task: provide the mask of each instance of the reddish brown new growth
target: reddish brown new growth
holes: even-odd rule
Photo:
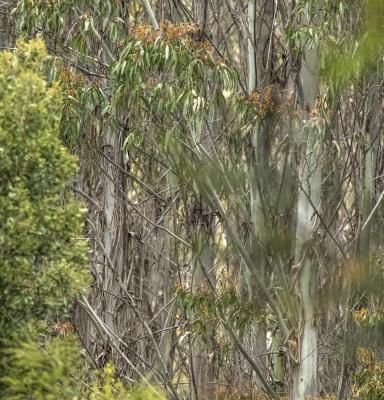
[[[59,77],[59,81],[62,85],[64,88],[67,95],[74,97],[76,97],[78,91],[81,87],[85,85],[86,81],[86,80],[83,75],[74,73],[71,69],[67,68],[63,68],[60,70]]]
[[[57,321],[55,324],[50,327],[50,333],[54,335],[57,335],[66,336],[70,334],[74,333],[74,328],[73,324],[69,321]]]
[[[269,85],[262,89],[251,93],[248,98],[249,102],[255,107],[256,111],[260,118],[264,118],[268,115],[276,111],[276,105],[274,99],[279,89],[278,85]]]
[[[156,39],[159,35],[159,32],[153,30],[151,26],[149,25],[141,24],[143,25],[137,25],[129,30],[130,35],[135,38],[135,39],[140,40],[146,43],[154,43]]]
[[[150,25],[136,25],[135,27],[131,28],[129,32],[132,37],[145,43],[155,43],[156,39],[161,36],[162,40],[166,42],[172,43],[183,40],[189,49],[193,51],[197,51],[201,52],[202,58],[206,60],[211,56],[213,48],[209,40],[205,40],[204,34],[198,25],[194,23],[187,23],[173,24],[170,22],[165,20],[160,22],[159,27],[160,27],[159,31],[154,30]]]
[[[187,23],[173,24],[168,21],[164,20],[159,23],[160,31],[153,30],[152,26],[143,24],[141,25],[137,25],[129,30],[130,34],[135,38],[144,42],[150,43],[154,43],[157,38],[161,35],[163,40],[172,42],[184,38],[193,38],[193,36],[199,36],[201,33],[201,31],[197,24],[193,23]]]
[[[196,38],[202,34],[201,30],[197,24],[193,23],[187,23],[173,24],[170,22],[165,20],[160,22],[160,29],[165,39],[171,41],[177,40],[183,38],[196,36]]]
[[[250,104],[255,108],[256,112],[260,118],[265,118],[270,115],[277,112],[286,112],[290,102],[290,97],[286,91],[281,89],[279,85],[275,84],[267,86],[260,90],[255,91],[250,94],[247,99]]]

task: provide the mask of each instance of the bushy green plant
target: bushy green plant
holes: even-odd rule
[[[375,361],[373,351],[366,348],[359,348],[357,356],[362,365],[359,371],[354,376],[354,383],[352,389],[354,399],[365,400],[384,400],[384,362]]]
[[[112,364],[107,364],[105,368],[99,373],[94,381],[93,385],[87,388],[83,391],[81,399],[98,400],[164,400],[163,396],[153,388],[147,385],[138,385],[134,387],[128,387],[119,379],[115,379],[115,371]],[[73,399],[76,400],[80,400],[80,396]]]
[[[4,306],[0,319],[0,332],[4,333],[32,318],[45,318],[64,309],[84,285],[87,279],[86,264],[86,244],[81,235],[83,223],[83,211],[78,203],[63,194],[69,181],[76,173],[76,161],[61,144],[58,129],[61,110],[60,88],[55,84],[48,86],[40,72],[47,57],[43,43],[36,41],[28,44],[19,42],[16,54],[8,52],[0,54],[0,224],[0,302]]]
[[[79,347],[73,337],[68,336],[53,338],[42,337],[38,341],[34,332],[28,338],[21,341],[18,347],[13,347],[9,350],[11,357],[6,376],[2,381],[7,385],[3,395],[10,400],[22,400],[26,399],[43,400],[164,400],[164,396],[148,385],[139,385],[132,387],[125,385],[122,380],[116,378],[113,364],[108,364],[100,371],[90,371],[86,372],[82,366]]]
[[[384,362],[374,362],[364,366],[359,372],[355,374],[355,382],[353,386],[353,398],[361,400],[384,400]]]
[[[87,284],[87,244],[82,236],[84,211],[66,190],[67,185],[77,172],[76,159],[68,153],[61,143],[59,132],[59,125],[62,106],[60,88],[56,83],[48,84],[43,77],[44,66],[49,58],[42,41],[36,40],[28,43],[18,42],[16,52],[0,52],[0,303],[2,307],[0,318],[0,370],[1,392],[16,393],[5,398],[31,398],[35,399],[62,398],[56,396],[56,385],[66,386],[67,373],[66,366],[73,361],[73,357],[67,357],[71,346],[65,341],[37,340],[35,335],[40,331],[37,321],[44,321],[49,324],[55,319],[63,319],[74,299]],[[35,390],[34,385],[38,386],[34,395],[27,390]],[[49,396],[44,394],[49,387]],[[30,338],[25,334],[32,331]]]
[[[7,367],[6,376],[2,378],[5,385],[4,396],[10,400],[22,400],[26,399],[43,400],[72,400],[80,388],[75,378],[79,374],[80,368],[80,350],[73,337],[68,336],[53,338],[38,336],[35,331],[37,327],[32,327],[32,331],[28,329],[28,335],[21,340],[17,342],[17,346],[11,346],[7,351],[9,363]]]

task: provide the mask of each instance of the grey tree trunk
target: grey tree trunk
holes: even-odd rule
[[[215,221],[211,209],[202,205],[204,204],[199,197],[196,204],[197,208],[195,209],[197,218],[196,233],[196,253],[193,259],[192,286],[192,290],[193,294],[201,294],[201,291],[209,291],[209,285],[215,287],[216,283],[215,270]],[[192,400],[203,400],[201,399],[213,400],[215,397],[216,388],[214,383],[216,374],[215,367],[215,356],[213,346],[215,331],[208,326],[206,337],[198,336],[192,346],[191,356]],[[218,33],[217,26],[213,25],[213,13],[220,17],[222,5],[220,1],[195,0],[192,4],[192,9],[196,20],[204,33],[211,36],[213,42],[217,44],[218,40]],[[214,138],[218,130],[215,113],[211,112],[208,117],[208,120],[204,120],[201,125],[201,131],[198,138],[199,143],[208,154],[212,154],[212,149]],[[206,76],[207,85],[215,86],[218,83],[210,81],[212,77]]]
[[[213,354],[209,354],[212,347],[211,341],[213,332],[207,326],[207,333],[205,339],[201,336],[197,336],[192,345],[192,351],[191,355],[192,365],[192,398],[197,400],[214,398],[214,388],[213,384],[214,376],[214,368],[212,361]],[[214,283],[214,248],[213,225],[211,220],[200,220],[200,224],[197,228],[196,249],[196,254],[194,258],[193,265],[192,292],[195,295],[199,295],[203,290],[207,291],[207,278],[206,273],[210,274],[209,279]]]
[[[14,46],[16,33],[15,24],[14,18],[11,15],[11,11],[16,5],[16,0],[9,0],[0,3],[0,51],[10,49]]]
[[[175,352],[172,346],[175,338],[174,330],[171,328],[174,324],[174,303],[171,299],[172,290],[174,279],[172,272],[172,265],[170,260],[176,260],[177,256],[174,241],[169,234],[162,230],[157,230],[155,244],[158,249],[158,262],[159,268],[155,273],[159,275],[158,287],[161,288],[163,310],[159,314],[160,327],[162,331],[159,342],[159,349],[163,363],[166,367],[168,376],[172,379],[174,367],[174,356]],[[168,230],[175,232],[177,223],[173,210],[167,208],[164,213],[160,218],[159,225],[163,225]],[[173,187],[175,183],[170,171],[164,180],[168,188]],[[161,371],[162,367],[157,360],[156,368]],[[174,192],[170,191],[168,197],[172,199]]]
[[[104,319],[107,326],[111,331],[117,334],[116,317],[117,301],[121,289],[118,280],[122,278],[124,271],[124,218],[125,200],[119,196],[119,192],[115,185],[120,185],[121,173],[113,166],[109,160],[104,158],[104,168],[106,172],[103,177],[104,185],[104,224],[102,236],[102,240],[104,249],[104,270],[103,289],[107,297]],[[112,132],[110,127],[106,134],[104,150],[108,157],[119,165],[122,165],[121,149],[122,145],[118,132]]]
[[[250,196],[250,206],[252,229],[250,240],[251,253],[255,263],[255,269],[253,273],[258,275],[266,282],[266,268],[265,235],[268,222],[265,206],[266,198],[265,179],[268,174],[268,160],[270,151],[267,140],[269,127],[268,121],[258,121],[251,135],[251,152],[249,156]],[[259,3],[254,0],[248,0],[248,94],[251,95],[256,89],[263,90],[270,84],[270,66],[273,49],[272,49],[274,2]],[[265,327],[261,324],[254,324],[251,330],[251,335],[250,339],[252,352],[255,359],[265,350],[265,342],[266,334]],[[251,300],[255,301],[253,297],[256,293],[253,289],[252,276],[245,276],[252,281],[247,285],[250,289]],[[254,373],[254,380],[257,386],[261,388],[261,382]],[[268,371],[264,370],[265,376]]]
[[[299,268],[296,291],[299,298],[301,319],[301,323],[298,330],[298,364],[293,371],[293,386],[291,394],[291,400],[303,400],[308,396],[317,396],[317,341],[318,333],[315,313],[317,285],[317,267],[311,250],[313,241],[312,234],[317,218],[316,212],[320,204],[321,176],[321,136],[313,126],[315,122],[310,120],[310,110],[314,114],[315,100],[319,90],[318,59],[316,50],[306,50],[302,63],[300,79],[303,91],[304,106],[307,110],[307,116],[310,126],[303,129],[301,133],[303,163],[300,167],[299,177],[299,185],[297,209],[297,220],[295,258],[295,265]]]

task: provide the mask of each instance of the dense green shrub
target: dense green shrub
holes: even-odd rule
[[[61,143],[59,132],[59,125],[62,106],[60,88],[56,83],[48,84],[43,77],[44,65],[49,59],[42,41],[38,40],[28,43],[18,42],[16,52],[0,52],[0,303],[2,308],[0,315],[0,369],[1,393],[8,392],[7,398],[54,399],[61,383],[67,386],[66,365],[73,363],[71,346],[65,341],[48,340],[39,321],[49,325],[55,320],[63,320],[75,296],[86,287],[88,281],[87,262],[87,244],[82,236],[84,211],[65,189],[67,185],[77,172],[76,159],[68,153]],[[51,395],[43,394],[46,389],[51,391]],[[35,384],[39,387],[31,394]]]
[[[376,362],[371,364],[365,365],[359,372],[355,374],[355,382],[353,386],[353,398],[361,400],[384,400],[384,362]]]
[[[35,334],[36,327],[34,326],[31,333],[28,329],[29,335],[25,338],[19,340],[18,345],[8,348],[8,357],[9,363],[7,367],[6,374],[3,378],[4,388],[4,397],[10,400],[22,400],[26,399],[41,400],[71,400],[75,397],[79,390],[80,386],[77,381],[76,377],[81,375],[80,350],[73,337],[60,337],[52,339],[46,336],[40,338]]]
[[[32,318],[46,318],[65,310],[87,281],[86,260],[86,243],[81,236],[83,221],[83,211],[78,203],[64,195],[66,185],[76,173],[76,161],[61,144],[58,129],[61,110],[60,90],[56,84],[48,86],[41,74],[46,55],[43,42],[37,41],[27,44],[19,42],[16,54],[8,52],[0,54],[0,246],[0,302],[4,306],[0,318],[0,333],[4,335]]]
[[[380,361],[375,361],[373,351],[366,348],[359,348],[357,354],[359,360],[362,365],[359,371],[354,374],[354,383],[352,389],[354,399],[365,400],[384,400],[384,362]]]
[[[82,391],[81,396],[83,397],[77,397],[73,400],[83,400],[87,399],[92,400],[164,400],[163,395],[152,387],[145,385],[137,385],[134,387],[128,387],[120,380],[115,378],[115,372],[112,364],[107,364],[105,368],[94,377],[92,385],[90,385]]]

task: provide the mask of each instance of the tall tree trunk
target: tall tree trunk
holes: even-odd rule
[[[296,287],[301,309],[301,325],[298,331],[299,358],[298,363],[293,372],[293,386],[291,396],[292,400],[304,400],[306,396],[317,396],[317,341],[318,333],[315,315],[317,283],[317,267],[311,250],[313,240],[312,235],[314,225],[317,219],[316,212],[320,204],[321,176],[321,143],[316,131],[310,126],[303,129],[301,133],[303,146],[303,161],[300,167],[299,180],[295,258],[295,265],[299,269]],[[318,59],[316,50],[306,50],[302,62],[300,78],[303,92],[303,101],[307,114],[307,118],[311,118],[310,112],[314,113],[315,101],[319,90]]]
[[[196,232],[196,252],[193,263],[192,291],[195,295],[203,291],[209,291],[209,285],[215,287],[216,283],[215,262],[215,222],[212,211],[209,207],[204,206],[202,199],[198,197],[196,212],[197,219]],[[215,331],[210,327],[207,327],[206,337],[198,336],[192,346],[192,400],[214,400],[216,391],[214,382],[216,374],[215,365],[214,342]],[[214,44],[217,45],[219,32],[216,26],[211,23],[213,20],[213,13],[220,17],[222,3],[216,0],[210,1],[195,0],[192,5],[193,12],[198,23],[204,33],[211,37]],[[198,140],[200,144],[208,154],[212,154],[215,137],[219,131],[216,119],[219,112],[215,112],[211,111],[207,120],[202,120],[200,136]],[[216,86],[217,82],[212,81],[212,77],[209,75],[205,77],[207,86]]]
[[[104,249],[104,271],[103,290],[106,295],[106,300],[104,314],[104,320],[108,328],[113,332],[117,334],[117,327],[118,323],[116,319],[117,301],[121,290],[119,282],[123,275],[124,271],[124,250],[125,246],[124,239],[124,219],[125,200],[119,194],[117,186],[122,190],[121,181],[124,177],[111,163],[108,159],[112,160],[118,165],[122,165],[121,149],[122,145],[118,132],[112,132],[111,128],[108,127],[105,138],[105,143],[103,151],[108,157],[103,160],[104,168],[106,172],[103,177],[104,185],[104,224],[102,236],[102,240]]]
[[[368,277],[370,270],[371,240],[371,221],[367,220],[372,210],[373,180],[373,146],[371,142],[371,136],[366,131],[366,136],[364,139],[364,146],[362,146],[363,154],[362,171],[363,169],[363,181],[361,205],[361,223],[363,224],[367,222],[360,233],[359,242],[359,261],[364,268]]]
[[[198,335],[194,341],[192,347],[192,399],[196,400],[209,399],[214,399],[214,392],[212,382],[214,378],[214,373],[212,363],[212,358],[213,354],[209,354],[213,347],[211,342],[213,333],[209,327],[206,327],[206,333],[205,337]],[[209,217],[206,218],[202,215],[197,228],[196,239],[196,247],[193,265],[192,294],[197,295],[201,295],[202,291],[207,291],[207,277],[214,283],[214,249],[213,224]],[[200,210],[202,214],[205,212]],[[205,276],[208,272],[209,276]]]
[[[169,234],[162,230],[158,230],[156,236],[156,246],[158,249],[159,258],[158,263],[161,268],[156,272],[161,274],[160,277],[161,281],[159,285],[162,289],[162,303],[163,309],[159,316],[160,326],[162,332],[160,336],[159,349],[163,363],[166,367],[168,376],[172,379],[173,375],[174,353],[174,349],[172,346],[175,336],[172,327],[174,324],[173,307],[174,303],[171,300],[173,278],[171,260],[177,260],[175,245],[174,241]],[[164,211],[165,213],[159,223],[167,229],[171,231],[176,231],[176,218],[172,208]],[[175,183],[170,171],[165,180],[168,188],[173,187]],[[162,367],[157,361],[157,369],[161,371]],[[169,197],[172,202],[173,191],[171,191]]]
[[[266,206],[265,178],[268,173],[268,161],[270,150],[267,140],[271,126],[268,122],[259,120],[251,134],[251,142],[249,160],[250,190],[250,207],[252,227],[252,233],[250,239],[250,244],[252,256],[255,261],[255,267],[254,274],[258,274],[266,282],[266,268],[265,235],[268,222],[266,217],[267,213]],[[268,2],[260,4],[254,0],[248,0],[248,94],[251,95],[256,89],[262,90],[270,84],[270,64],[273,51],[271,38],[272,38],[274,6],[274,2]],[[255,323],[251,330],[251,345],[253,356],[255,360],[265,349],[266,332],[264,325]],[[255,292],[251,283],[251,300],[254,301]],[[254,375],[255,383],[261,388],[261,381]]]

